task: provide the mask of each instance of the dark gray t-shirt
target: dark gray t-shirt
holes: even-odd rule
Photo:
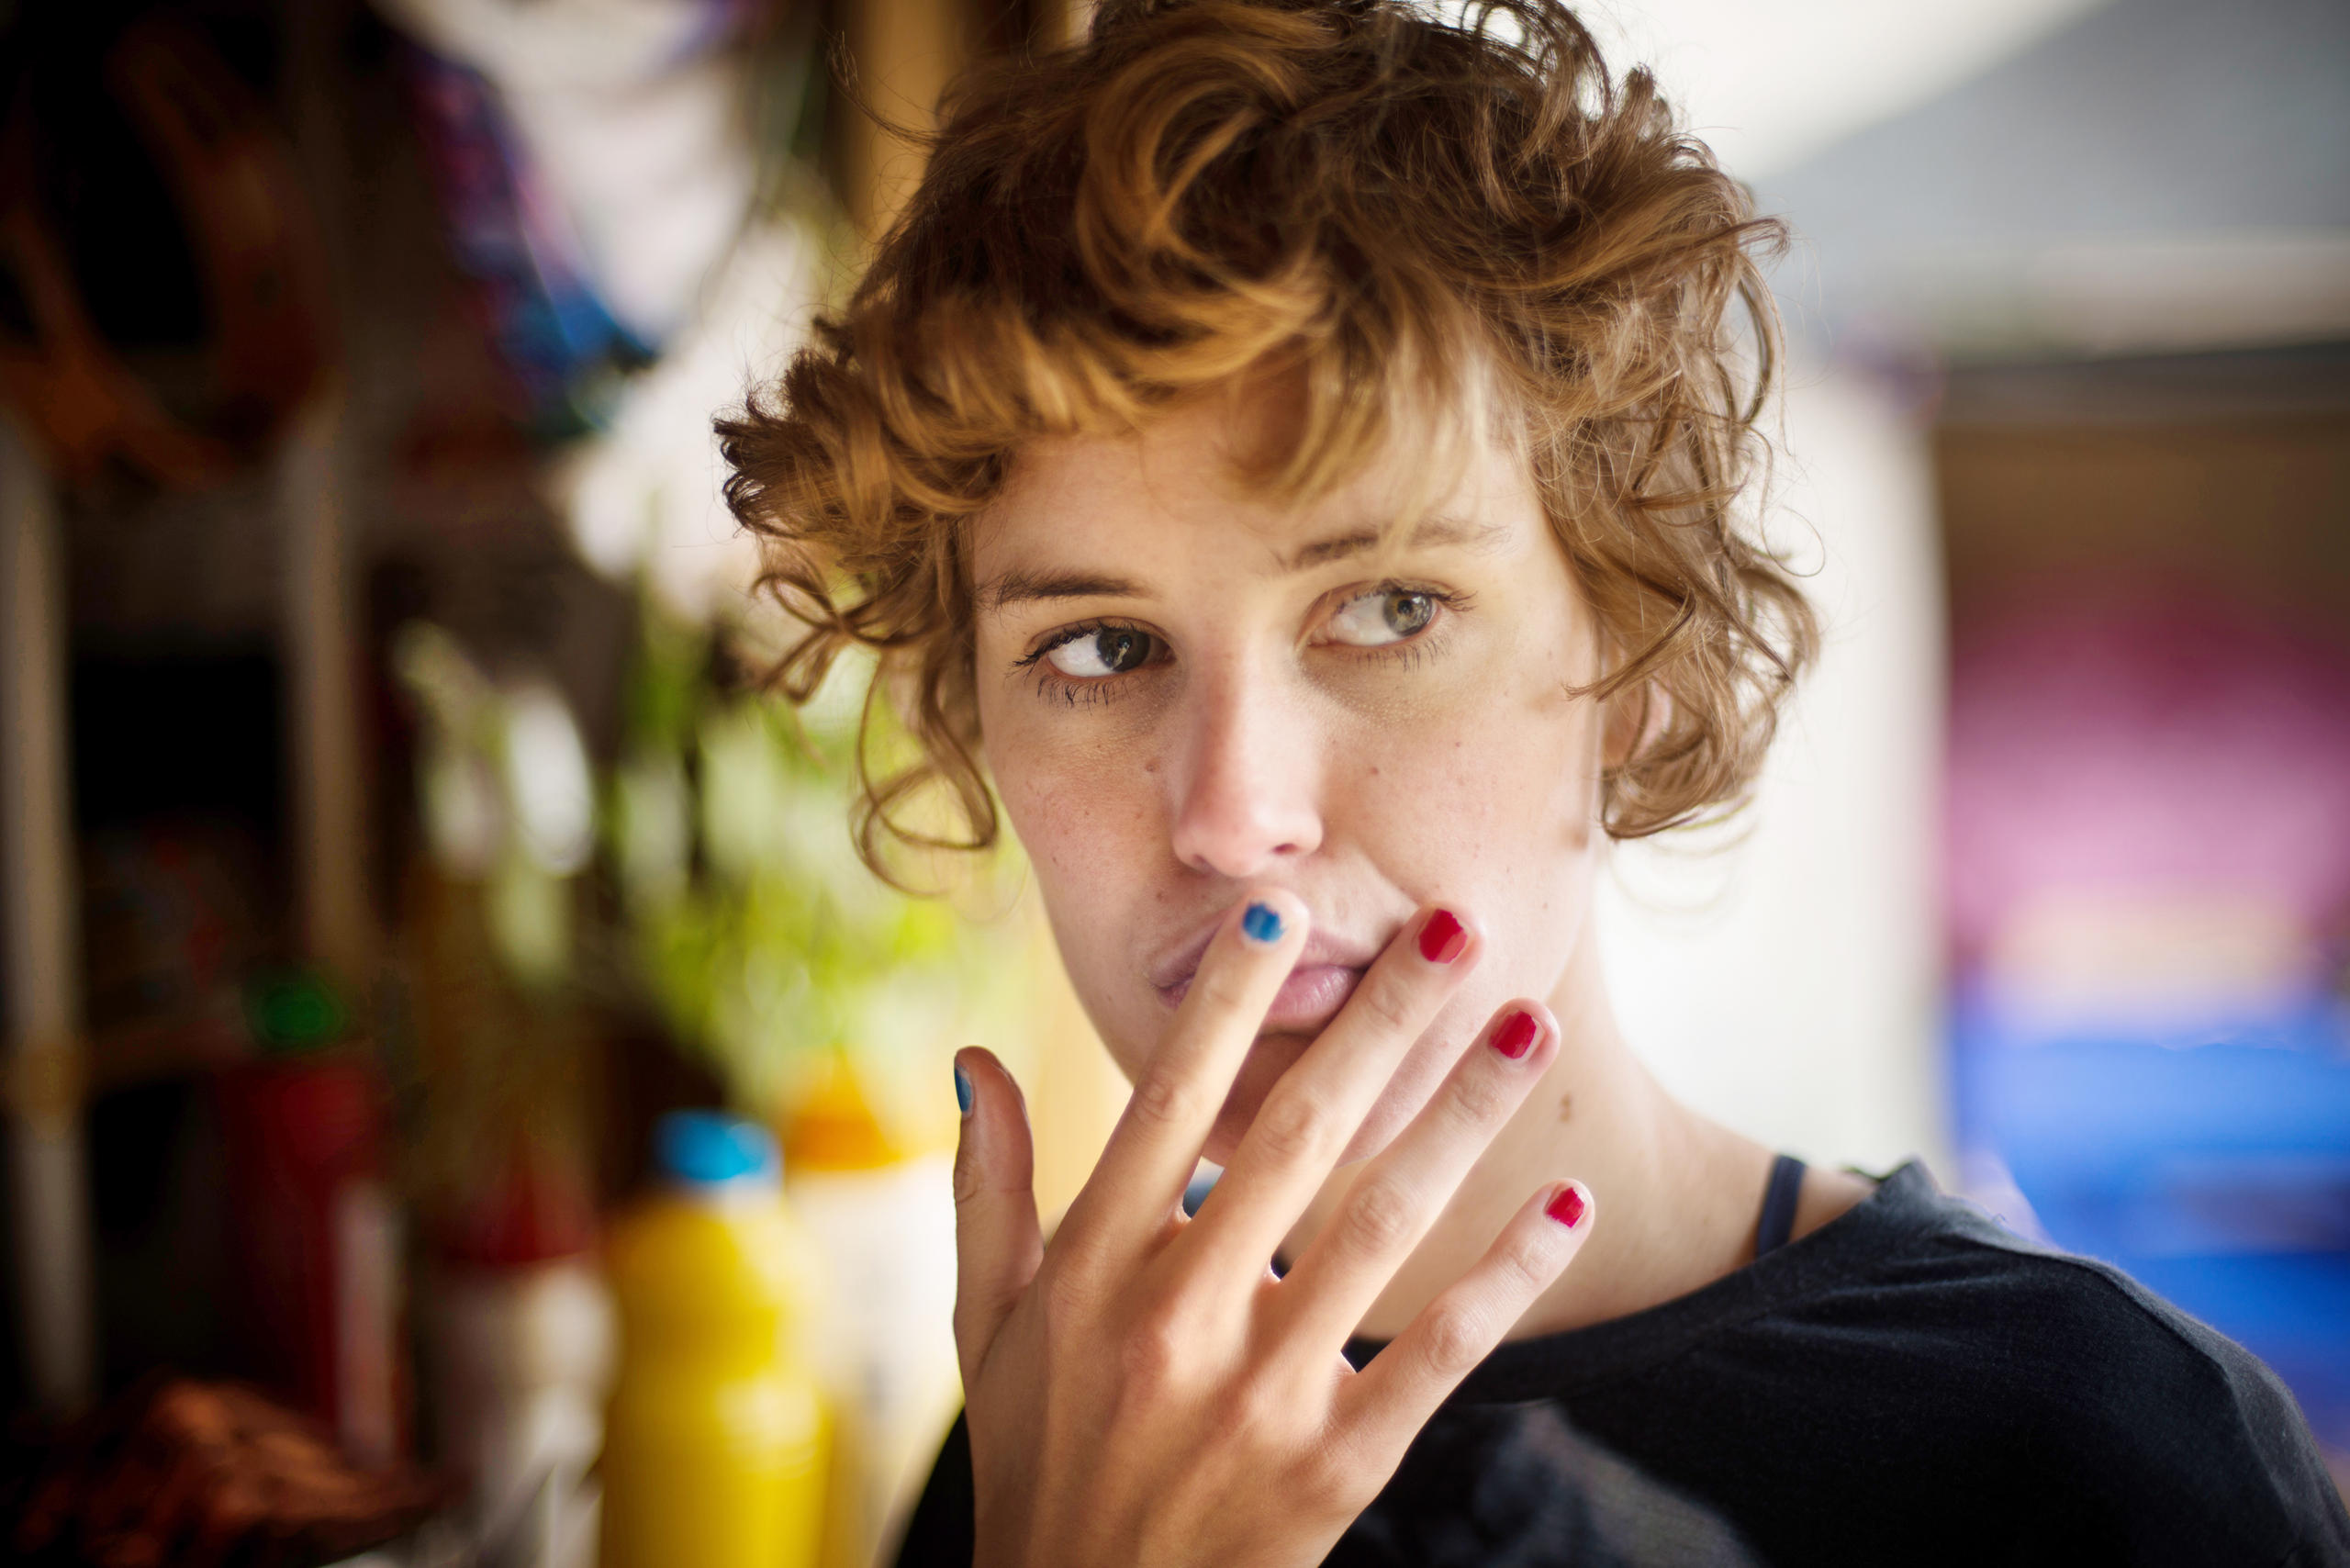
[[[1675,1564],[2154,1563],[2238,1568],[2350,1564],[2350,1521],[2292,1396],[2255,1357],[2109,1267],[2020,1241],[1972,1206],[1941,1194],[1912,1162],[1843,1216],[1699,1291],[1619,1320],[1501,1346],[1447,1402],[1328,1559],[1331,1565],[1506,1568]],[[916,1568],[971,1561],[968,1443],[958,1420],[912,1519],[898,1561]],[[1379,1347],[1357,1343],[1347,1353],[1361,1365]]]

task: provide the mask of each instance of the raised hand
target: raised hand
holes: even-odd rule
[[[1017,1086],[990,1052],[961,1051],[956,1065],[968,1104],[956,1170],[959,1271],[956,1327],[972,1450],[979,1568],[1315,1564],[1380,1489],[1438,1405],[1571,1261],[1592,1226],[1592,1202],[1578,1183],[1554,1182],[1531,1194],[1483,1256],[1360,1372],[1343,1361],[1341,1346],[1557,1051],[1557,1025],[1540,1002],[1520,1000],[1498,1009],[1416,1118],[1358,1171],[1342,1203],[1282,1279],[1270,1272],[1272,1254],[1334,1169],[1374,1100],[1481,951],[1475,931],[1441,910],[1421,911],[1369,969],[1346,1006],[1269,1092],[1206,1207],[1187,1221],[1180,1199],[1241,1063],[1304,942],[1309,916],[1294,895],[1266,890],[1243,901],[1224,922],[1088,1182],[1046,1247],[1034,1204],[1032,1145]]]

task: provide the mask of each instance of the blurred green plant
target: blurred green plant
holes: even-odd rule
[[[711,1062],[740,1108],[770,1114],[844,1051],[876,1082],[937,1076],[936,1059],[988,1019],[1005,1020],[1026,1003],[1025,931],[1005,918],[1019,869],[1009,852],[938,862],[952,879],[942,897],[910,897],[885,885],[856,857],[849,829],[858,746],[886,758],[911,746],[884,704],[866,705],[871,659],[845,657],[812,700],[799,710],[729,672],[765,662],[744,626],[700,628],[676,617],[650,592],[640,595],[642,633],[625,692],[619,757],[595,785],[596,845],[611,896],[582,899],[574,879],[598,868],[574,849],[566,783],[580,749],[566,711],[557,723],[543,682],[498,687],[435,627],[414,626],[402,637],[397,667],[430,717],[420,783],[431,842],[444,869],[482,886],[492,947],[509,974],[531,989],[577,981],[585,950],[622,958],[673,1038]],[[587,933],[574,929],[583,908],[602,911]]]

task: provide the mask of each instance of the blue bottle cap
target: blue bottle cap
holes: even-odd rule
[[[672,1180],[694,1185],[716,1184],[746,1180],[770,1183],[779,1179],[779,1160],[774,1137],[763,1127],[745,1120],[710,1111],[678,1111],[664,1114],[655,1127],[655,1163],[663,1174]]]

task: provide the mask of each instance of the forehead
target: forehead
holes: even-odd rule
[[[1398,438],[1316,494],[1289,497],[1261,480],[1269,454],[1291,438],[1277,393],[1249,396],[1205,398],[1182,404],[1136,432],[1039,437],[1018,451],[1002,491],[979,519],[972,540],[976,582],[1076,556],[1113,558],[1134,566],[1203,558],[1237,569],[1297,570],[1384,545],[1488,545],[1541,513],[1522,458],[1491,441],[1472,441],[1449,453]]]

